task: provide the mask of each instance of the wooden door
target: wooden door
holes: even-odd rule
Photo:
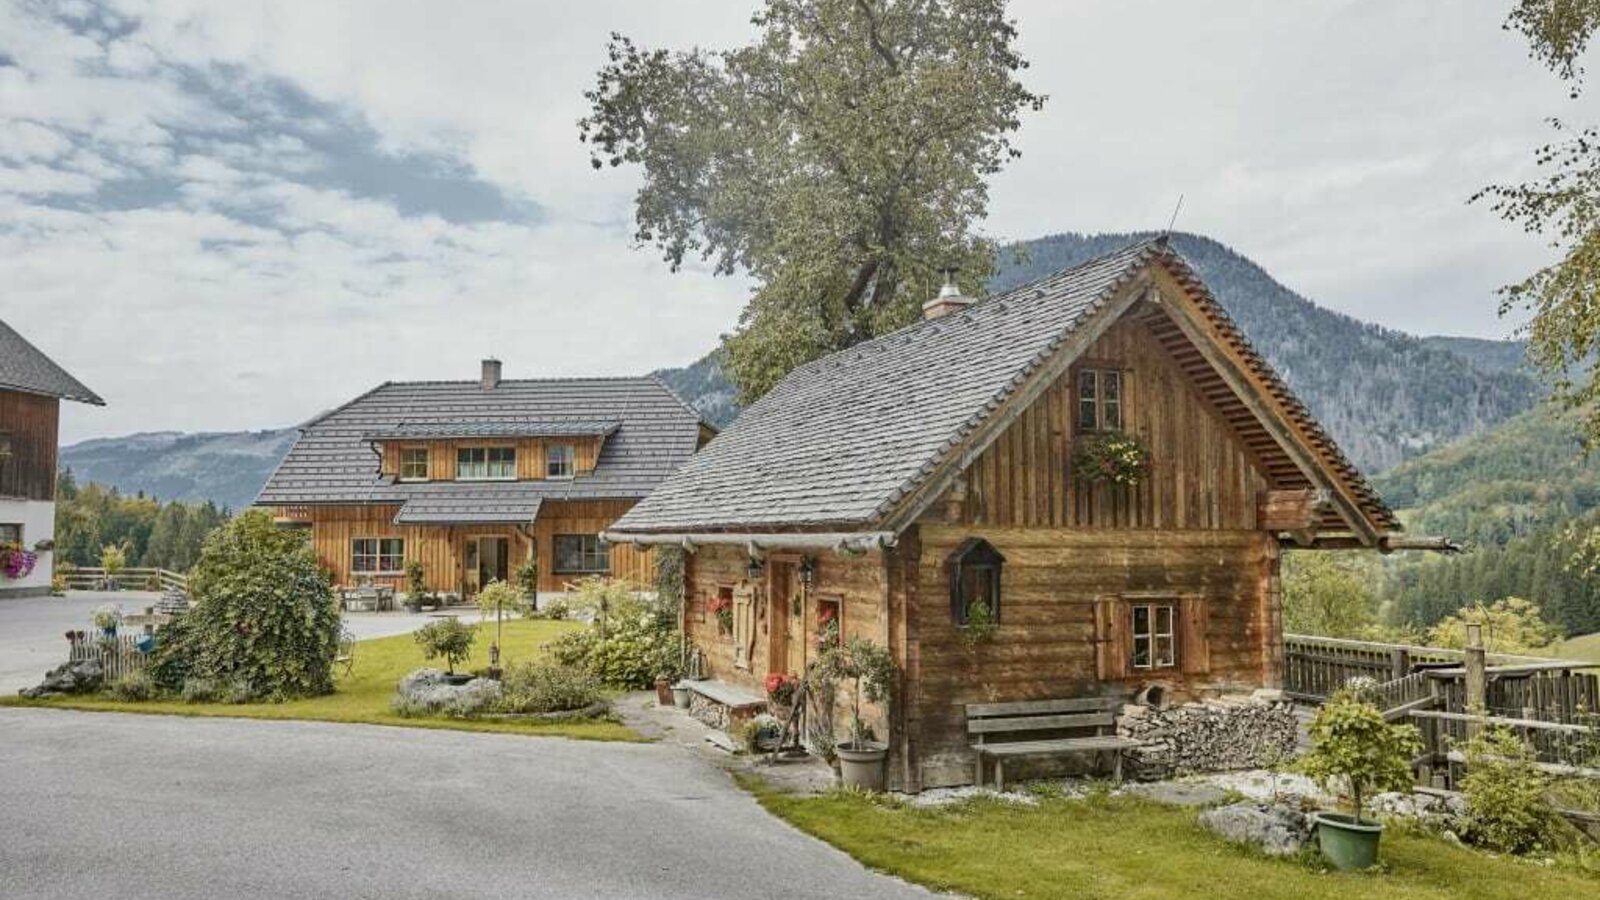
[[[795,617],[792,613],[791,602],[797,597],[793,562],[771,561],[768,566],[769,585],[766,624],[768,638],[767,673],[785,673],[797,671],[791,667],[789,646],[792,640]]]

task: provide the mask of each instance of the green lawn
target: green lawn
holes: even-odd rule
[[[335,694],[275,704],[191,704],[176,700],[135,703],[118,702],[98,696],[61,697],[30,701],[18,697],[0,698],[0,706],[41,706],[87,710],[160,714],[327,721],[580,738],[593,740],[640,741],[644,738],[620,724],[608,721],[582,721],[545,723],[403,718],[392,713],[389,704],[399,677],[428,663],[410,634],[357,642],[352,674],[338,677]],[[541,652],[541,646],[563,632],[582,627],[576,623],[534,620],[505,622],[504,661],[511,662],[533,658]],[[466,670],[487,666],[493,624],[483,625]]]
[[[1550,655],[1556,656],[1567,659],[1590,661],[1600,663],[1600,632],[1574,637],[1561,642]]]
[[[1077,800],[1045,799],[1035,808],[984,799],[941,809],[919,809],[842,792],[813,798],[776,792],[757,779],[743,781],[768,811],[846,852],[867,865],[929,887],[984,898],[1059,897],[1174,898],[1339,898],[1569,898],[1596,895],[1600,879],[1573,869],[1491,856],[1419,834],[1386,833],[1382,844],[1383,874],[1325,872],[1315,859],[1275,859],[1227,843],[1194,824],[1195,812],[1128,798]]]

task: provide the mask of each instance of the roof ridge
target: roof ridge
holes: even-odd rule
[[[499,385],[514,384],[555,384],[589,382],[644,382],[652,380],[652,375],[576,376],[556,376],[537,378],[504,378],[500,380]],[[458,385],[480,385],[481,381],[477,379],[420,379],[418,380],[388,381],[379,386]]]

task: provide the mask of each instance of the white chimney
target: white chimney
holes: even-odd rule
[[[497,387],[501,380],[501,372],[502,366],[499,360],[492,358],[484,358],[481,364],[481,387],[485,390],[491,390]]]
[[[943,269],[945,280],[937,296],[923,304],[924,319],[934,319],[954,312],[958,312],[972,305],[975,301],[962,295],[960,289],[955,282],[955,275],[958,270],[953,268]]]

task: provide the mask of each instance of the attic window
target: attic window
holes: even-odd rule
[[[1001,569],[1006,559],[990,544],[981,538],[969,538],[957,547],[947,559],[950,587],[952,619],[957,626],[966,626],[980,604],[990,623],[998,624],[1001,620]]]
[[[424,447],[410,447],[400,449],[399,466],[399,476],[402,481],[424,481],[428,479],[428,449]]]
[[[547,458],[547,478],[554,479],[567,479],[574,477],[575,463],[575,447],[570,444],[555,444],[548,447]]]
[[[1083,368],[1078,371],[1077,380],[1078,427],[1080,431],[1119,431],[1123,426],[1124,376],[1122,370]]]

